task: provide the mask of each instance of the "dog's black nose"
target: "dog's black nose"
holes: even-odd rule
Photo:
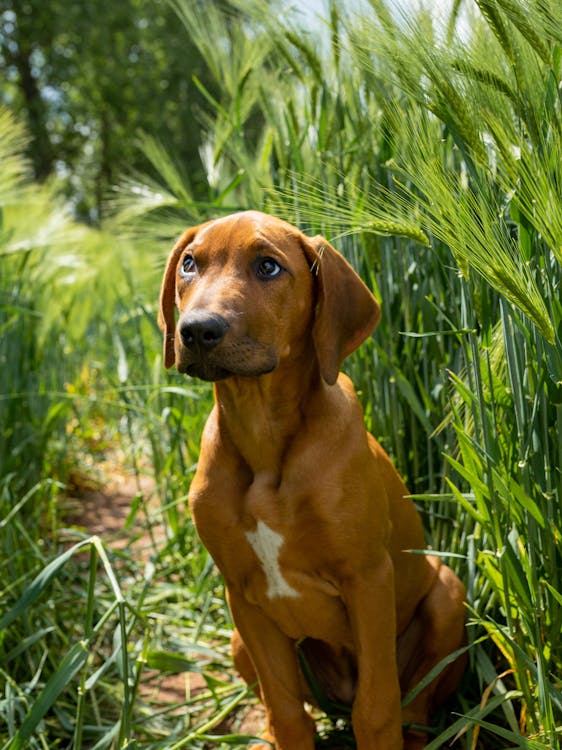
[[[219,344],[224,337],[229,327],[228,323],[219,315],[196,311],[190,314],[180,321],[179,332],[183,343],[189,350],[210,350]]]

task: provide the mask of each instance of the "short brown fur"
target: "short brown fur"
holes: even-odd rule
[[[215,404],[204,430],[198,467],[190,492],[190,506],[197,531],[224,576],[235,626],[232,645],[235,664],[248,684],[259,680],[259,692],[268,713],[264,738],[279,750],[313,750],[315,728],[303,704],[311,698],[299,667],[295,643],[302,640],[304,654],[328,697],[352,705],[352,725],[359,750],[416,750],[425,746],[424,734],[407,728],[410,724],[427,725],[434,705],[454,690],[463,664],[458,659],[401,711],[401,700],[440,660],[463,645],[465,590],[455,574],[436,557],[406,552],[424,547],[423,527],[407,490],[383,449],[364,427],[362,413],[350,380],[338,371],[342,361],[368,337],[381,317],[378,303],[351,267],[323,237],[308,238],[296,228],[272,216],[250,210],[187,229],[171,252],[162,285],[159,321],[164,333],[165,365],[214,382]]]

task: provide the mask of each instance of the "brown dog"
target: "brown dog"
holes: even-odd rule
[[[463,665],[458,661],[448,667],[402,711],[401,700],[440,660],[460,647],[464,637],[464,588],[452,571],[435,557],[406,552],[424,547],[422,525],[405,487],[379,443],[364,429],[361,410],[350,380],[338,371],[342,361],[368,337],[381,317],[377,302],[351,267],[322,237],[311,238],[277,218],[250,210],[187,229],[171,252],[162,285],[159,321],[164,333],[165,366],[214,383],[215,405],[204,430],[199,463],[190,492],[190,505],[197,531],[225,578],[235,629],[232,641],[235,664],[248,684],[259,681],[259,693],[267,709],[266,740],[279,750],[313,750],[315,728],[303,704],[311,698],[297,658],[296,643],[326,696],[352,706],[352,723],[358,750],[411,750],[425,746],[425,736],[410,725],[427,725],[430,709],[454,689]]]

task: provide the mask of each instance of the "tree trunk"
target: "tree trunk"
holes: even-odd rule
[[[30,147],[30,153],[36,178],[40,180],[46,178],[53,170],[53,152],[46,124],[46,108],[45,103],[41,95],[38,83],[33,74],[31,62],[31,50],[19,41],[16,52],[10,50],[3,44],[2,53],[7,63],[14,66],[18,73],[18,85],[23,98],[27,115],[28,127],[32,140]]]

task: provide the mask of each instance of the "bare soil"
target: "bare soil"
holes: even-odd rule
[[[140,492],[143,498],[148,499],[147,508],[157,510],[159,506],[153,479],[147,475],[135,476],[124,471],[117,462],[109,462],[97,467],[102,479],[94,483],[78,483],[68,499],[66,520],[74,526],[82,529],[88,534],[99,536],[107,546],[118,551],[125,549],[140,561],[146,561],[154,548],[153,544],[165,543],[165,526],[152,524],[152,537],[140,518],[128,523],[132,504]],[[207,688],[203,675],[192,672],[177,674],[162,674],[148,671],[141,687],[141,695],[148,702],[161,708],[168,706],[179,706],[179,712],[185,702]],[[259,704],[246,709],[243,714],[232,716],[213,730],[213,734],[235,732],[248,735],[260,735],[264,725],[264,710]]]

